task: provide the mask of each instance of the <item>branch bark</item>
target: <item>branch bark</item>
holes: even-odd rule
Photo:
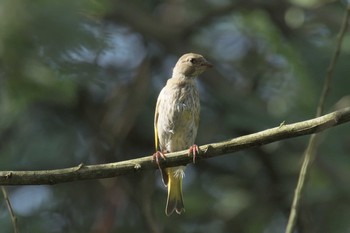
[[[34,185],[55,184],[83,180],[109,178],[129,174],[137,173],[143,170],[153,170],[159,168],[153,161],[153,156],[148,156],[135,159],[113,163],[94,165],[87,165],[81,164],[77,166],[68,168],[49,170],[25,171],[0,171],[0,185]],[[292,124],[281,124],[280,126],[244,136],[221,142],[200,146],[200,152],[195,159],[198,161],[204,159],[259,146],[289,138],[321,132],[327,129],[350,121],[350,106],[320,117]],[[192,156],[187,156],[187,150],[166,154],[166,160],[161,161],[161,166],[168,167],[181,165],[185,165],[192,162]]]

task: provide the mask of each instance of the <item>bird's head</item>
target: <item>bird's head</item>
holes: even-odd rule
[[[202,73],[208,68],[212,67],[212,65],[201,55],[193,53],[187,53],[189,54],[184,54],[178,61],[175,66],[173,70],[173,77],[178,75],[187,77],[188,78],[192,78],[196,77]]]

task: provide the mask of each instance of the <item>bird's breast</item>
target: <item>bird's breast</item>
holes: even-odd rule
[[[187,148],[194,143],[197,131],[199,118],[200,106],[199,98],[197,90],[194,85],[185,85],[181,86],[173,86],[165,91],[159,107],[158,128],[161,145],[168,151],[175,151]]]

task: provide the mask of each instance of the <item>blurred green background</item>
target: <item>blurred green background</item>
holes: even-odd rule
[[[170,75],[174,64],[183,53],[192,52],[203,54],[215,67],[201,76],[198,81],[202,104],[201,119],[197,140],[198,145],[220,141],[277,126],[283,121],[290,123],[313,118],[324,79],[345,9],[346,1],[304,0],[279,1],[211,0],[155,0],[105,1],[88,0],[60,1],[32,0],[0,0],[0,170],[26,170],[62,168],[81,164],[92,164],[120,161],[152,154],[154,150],[153,133],[153,117],[156,97]],[[94,233],[115,232],[216,232],[265,233],[284,232],[304,150],[308,140],[306,136],[282,141],[258,148],[218,157],[187,166],[184,190],[186,212],[182,216],[165,217],[166,190],[162,185],[158,170],[103,180],[83,181],[52,186],[25,186],[7,187],[21,232],[90,232]],[[350,125],[346,124],[329,130],[323,134],[302,203],[301,213],[297,225],[297,232],[324,232],[341,233],[350,231]],[[349,95],[350,79],[350,33],[346,33],[326,107],[327,112],[350,105]],[[0,232],[13,232],[10,218],[3,198],[0,205]]]

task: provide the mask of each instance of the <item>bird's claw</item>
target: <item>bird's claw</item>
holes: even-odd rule
[[[159,157],[160,158],[164,160],[166,159],[166,157],[163,152],[159,151],[156,151],[153,155],[153,161],[155,161],[158,166],[158,168],[161,170]]]
[[[196,156],[199,152],[199,147],[195,144],[193,145],[189,148],[188,155],[189,156],[191,156],[192,153],[193,156],[193,163],[195,163],[196,157]]]

